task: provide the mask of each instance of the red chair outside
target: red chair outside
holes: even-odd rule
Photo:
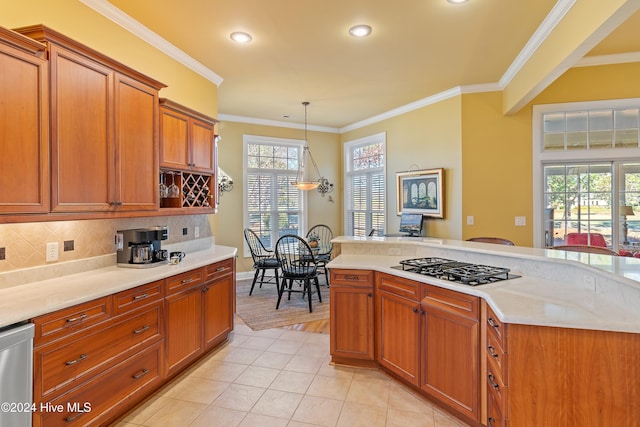
[[[603,235],[599,233],[568,233],[566,236],[566,245],[589,245],[594,246],[607,247],[605,239]]]

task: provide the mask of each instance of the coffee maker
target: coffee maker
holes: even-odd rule
[[[161,249],[161,241],[168,238],[168,226],[156,226],[152,227],[117,231],[116,237],[117,257],[117,267],[147,268],[165,264],[168,262],[168,255],[166,250]]]

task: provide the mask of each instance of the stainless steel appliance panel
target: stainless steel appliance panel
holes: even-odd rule
[[[32,423],[32,400],[33,374],[33,347],[34,325],[29,323],[0,329],[0,405],[4,405],[0,411],[0,427],[30,427]]]

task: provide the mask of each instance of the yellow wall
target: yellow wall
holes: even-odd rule
[[[399,225],[399,216],[397,216],[397,187],[396,172],[418,169],[445,168],[445,219],[426,219],[424,223],[426,236],[457,239],[461,237],[462,186],[461,136],[461,97],[454,97],[433,105],[376,123],[359,129],[344,133],[341,139],[343,143],[386,131],[387,145],[387,157],[386,161],[387,175],[387,233],[397,232]]]
[[[217,243],[239,248],[238,271],[248,271],[252,269],[252,258],[245,258],[243,251],[243,158],[243,135],[255,135],[300,140],[304,140],[304,130],[296,129],[231,122],[220,122],[219,131],[222,138],[218,146],[219,158],[219,166],[234,179],[234,189],[230,192],[223,193],[217,216],[213,218],[212,227]],[[334,185],[333,192],[323,197],[316,190],[307,192],[308,220],[309,226],[321,223],[330,226],[336,236],[342,234],[342,176],[341,151],[339,135],[331,133],[308,131],[308,144],[321,174],[328,178]]]
[[[89,8],[77,0],[22,0],[18,1],[0,0],[0,26],[7,28],[14,28],[39,24],[43,24],[121,62],[126,65],[163,83],[169,87],[161,90],[160,95],[170,99],[213,117],[218,116],[217,101],[217,89],[216,85],[172,59],[116,24]]]

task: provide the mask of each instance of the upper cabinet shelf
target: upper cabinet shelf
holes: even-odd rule
[[[160,98],[160,167],[191,172],[197,172],[214,175],[217,163],[216,158],[214,126],[218,121],[167,99]]]

